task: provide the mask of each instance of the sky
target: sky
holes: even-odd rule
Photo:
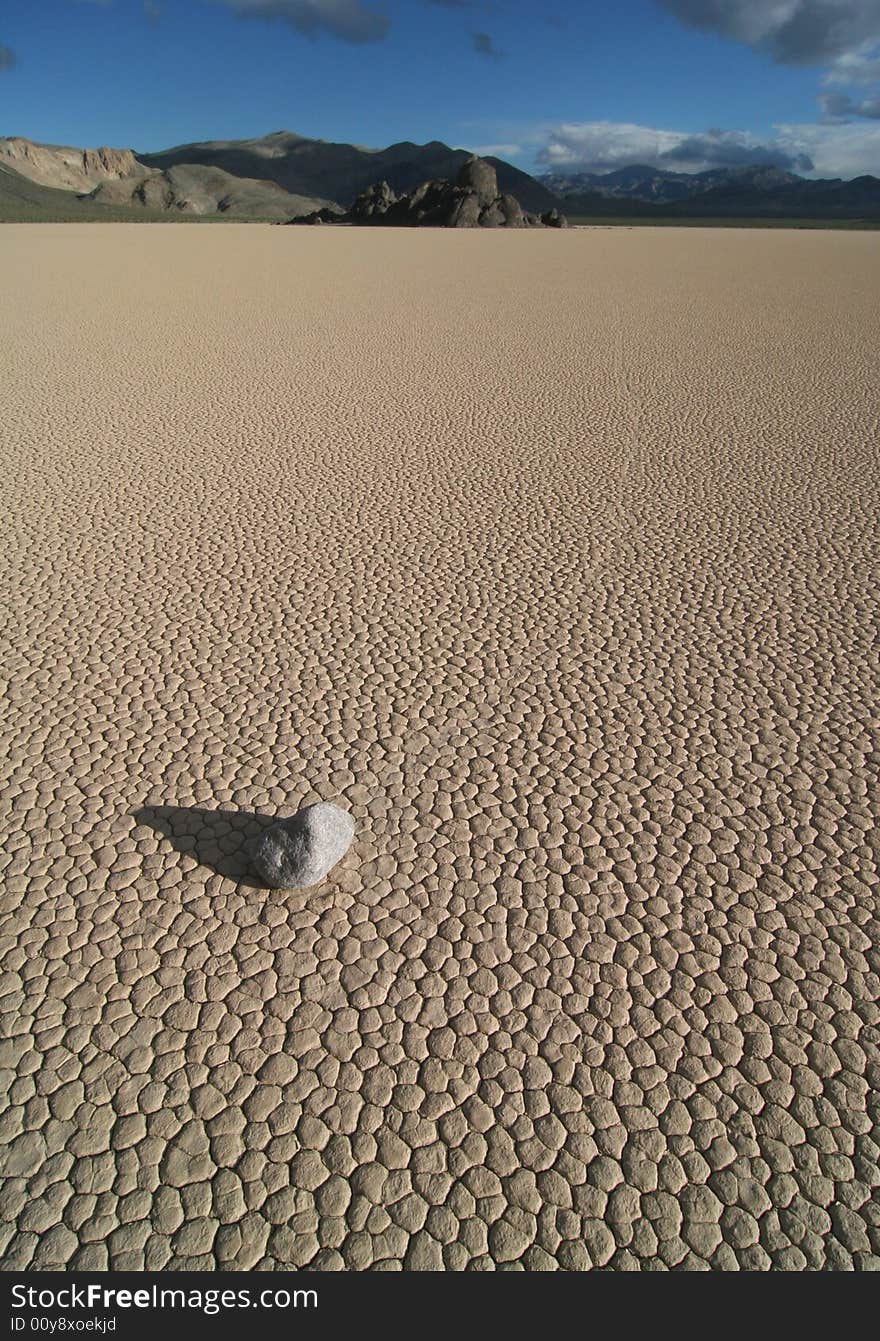
[[[0,10],[0,135],[21,135],[47,143],[133,148],[146,153],[197,140],[248,138],[279,130],[378,148],[401,140],[436,141],[502,157],[531,172],[605,172],[634,162],[688,172],[760,162],[816,177],[880,175],[880,0],[4,0]]]

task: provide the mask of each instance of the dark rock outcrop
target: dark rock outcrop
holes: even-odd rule
[[[484,160],[472,155],[462,166],[457,176],[455,186],[460,189],[475,194],[481,206],[490,206],[498,196],[497,174],[495,169]]]
[[[293,224],[331,222],[371,226],[476,228],[567,227],[567,221],[555,208],[540,216],[526,212],[511,194],[499,195],[496,172],[492,164],[473,156],[462,165],[454,184],[446,180],[427,180],[407,194],[396,196],[387,181],[380,181],[363,191],[344,215],[334,215],[325,209],[289,220]]]
[[[525,214],[518,200],[511,195],[506,194],[499,197],[498,206],[504,219],[505,225],[509,227],[519,227],[524,226]]]
[[[379,221],[397,202],[397,197],[386,180],[374,184],[359,194],[348,212],[349,219],[354,222],[366,223]]]
[[[558,209],[554,208],[545,212],[540,216],[542,224],[547,227],[560,228],[565,228],[569,227],[568,221],[565,215],[561,213]]]
[[[318,224],[346,222],[348,217],[338,211],[324,206],[305,215],[298,216],[284,222],[300,225],[314,225]]]

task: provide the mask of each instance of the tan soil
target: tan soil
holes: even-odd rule
[[[5,869],[3,971],[6,1179],[0,1205],[6,1268],[309,1265],[317,1268],[878,1267],[877,981],[877,313],[880,308],[880,237],[870,234],[661,230],[483,233],[47,225],[5,228],[2,372],[10,672],[2,803],[14,816]],[[349,807],[358,824],[354,847],[323,888],[281,895],[248,884],[240,844],[261,821],[322,797]]]

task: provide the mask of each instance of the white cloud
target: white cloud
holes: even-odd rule
[[[775,128],[779,140],[793,150],[809,155],[814,165],[813,176],[849,178],[866,174],[880,176],[880,124],[867,124],[863,121],[840,124],[779,124]]]
[[[678,171],[693,172],[719,167],[732,167],[759,164],[773,165],[808,176],[847,178],[868,173],[880,176],[880,125],[860,123],[776,124],[771,135],[761,138],[744,131],[711,129],[700,134],[631,124],[599,121],[561,124],[547,131],[535,158],[545,170],[607,172],[623,166],[642,164]]]
[[[536,158],[549,167],[576,168],[593,171],[611,170],[616,167],[634,163],[658,163],[665,153],[680,143],[684,136],[679,132],[665,131],[630,123],[613,123],[606,121],[580,123],[564,123],[554,130]]]
[[[854,86],[861,86],[880,81],[880,42],[872,41],[862,44],[838,57],[823,77],[823,83],[827,85],[838,84]]]
[[[798,171],[809,171],[813,164],[807,154],[792,150],[776,138],[762,139],[743,131],[713,129],[700,133],[654,128],[631,123],[595,122],[562,124],[554,129],[537,155],[538,161],[550,168],[603,172],[634,164],[644,164],[679,171],[694,172],[716,167],[734,167],[760,163]]]

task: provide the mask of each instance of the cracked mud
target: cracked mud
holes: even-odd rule
[[[877,314],[880,272],[877,234],[668,229],[498,235],[239,228],[5,227],[2,462],[8,503],[2,801],[12,832],[5,856],[0,994],[4,1148],[0,1243],[6,1269],[864,1269],[880,1265],[877,918]],[[315,800],[338,801],[356,820],[355,844],[322,887],[284,892],[259,889],[242,856],[249,838]]]

